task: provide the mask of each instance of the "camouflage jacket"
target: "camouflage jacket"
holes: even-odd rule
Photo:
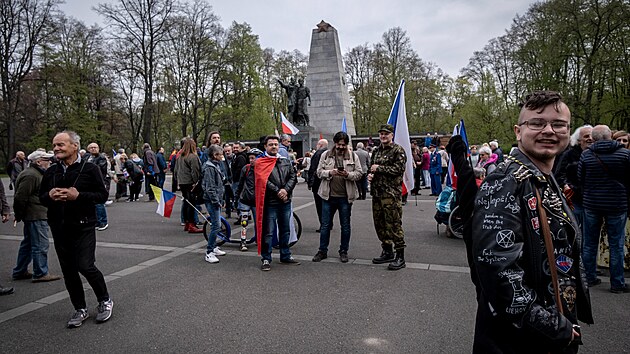
[[[392,144],[389,146],[380,146],[374,150],[371,159],[372,164],[379,166],[373,174],[371,185],[371,195],[374,197],[392,197],[400,199],[402,196],[402,182],[406,164],[407,158],[405,151],[399,144]]]

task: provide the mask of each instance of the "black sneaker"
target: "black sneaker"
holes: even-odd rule
[[[68,328],[75,328],[80,327],[85,320],[89,317],[89,315],[86,309],[78,309],[80,310],[76,310],[76,311],[68,322],[67,325]]]
[[[264,260],[262,261],[261,270],[264,271],[270,271],[271,269],[270,262],[268,260]]]
[[[626,293],[630,293],[630,289],[627,284],[624,284],[623,287],[619,288],[612,288],[611,286],[610,291],[612,293],[619,294]]]
[[[313,258],[312,261],[314,262],[318,262],[322,261],[322,260],[327,258],[327,253],[320,251],[319,250]]]
[[[290,258],[283,260],[280,261],[281,264],[294,265],[300,265],[301,263],[293,258],[294,257],[290,257]]]
[[[113,306],[113,302],[110,298],[109,300],[99,302],[97,309],[98,312],[96,316],[96,321],[100,323],[107,321],[111,316],[112,314]]]
[[[340,252],[339,257],[340,261],[343,263],[347,263],[349,260],[348,256],[346,252]]]

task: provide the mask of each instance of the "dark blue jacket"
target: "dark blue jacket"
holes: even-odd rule
[[[627,187],[630,174],[630,150],[624,148],[614,140],[603,140],[596,142],[582,153],[578,165],[578,179],[582,188],[584,208],[618,214],[627,211]]]

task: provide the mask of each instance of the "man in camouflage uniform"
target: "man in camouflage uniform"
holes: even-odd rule
[[[404,240],[404,233],[402,227],[402,181],[407,159],[405,152],[401,146],[393,142],[394,128],[391,124],[383,124],[379,130],[380,146],[374,150],[372,157],[372,163],[368,177],[371,184],[372,205],[374,225],[383,250],[380,256],[372,259],[373,264],[381,264],[390,262],[388,269],[393,270],[398,270],[405,267],[404,252],[405,245]],[[394,258],[394,248],[397,252]]]

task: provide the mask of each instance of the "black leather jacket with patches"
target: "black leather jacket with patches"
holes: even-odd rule
[[[593,323],[589,297],[580,259],[579,228],[553,176],[544,174],[519,150],[515,150],[481,185],[475,199],[474,214],[472,221],[472,255],[481,288],[477,317],[477,322],[473,352],[482,353],[524,353],[577,352],[577,342],[571,342],[572,327],[579,320],[586,323]],[[549,222],[556,261],[551,265],[557,268],[563,313],[559,312],[554,299],[549,262],[546,255],[541,222]],[[537,207],[541,202],[536,196],[536,188],[539,192],[548,220],[540,220]]]

